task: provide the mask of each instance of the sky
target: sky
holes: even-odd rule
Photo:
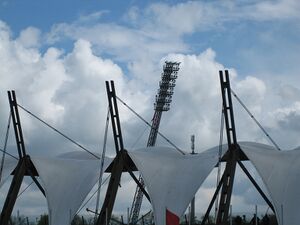
[[[280,147],[282,149],[293,149],[300,145],[298,134],[300,130],[300,103],[299,74],[300,2],[296,0],[250,1],[134,1],[77,0],[53,1],[36,1],[0,0],[0,146],[4,146],[4,142],[9,111],[6,90],[16,90],[19,104],[29,110],[90,150],[98,153],[102,151],[107,105],[105,86],[106,79],[115,81],[117,95],[150,122],[153,114],[153,105],[164,62],[168,60],[181,62],[170,112],[163,112],[160,131],[179,147],[190,152],[190,135],[196,134],[196,152],[201,152],[208,148],[219,144],[221,107],[221,98],[218,71],[228,69],[230,73],[232,88]],[[23,132],[27,151],[30,155],[52,157],[58,154],[81,150],[20,109]],[[120,104],[120,116],[125,146],[128,150],[145,146],[150,129],[126,108]],[[233,212],[252,212],[256,203],[263,212],[268,208],[244,176],[241,174],[236,177],[233,199]],[[270,142],[238,103],[233,100],[238,141]],[[35,187],[30,187],[18,200],[14,213],[18,210],[25,215],[37,215],[46,211],[46,202]],[[127,207],[130,207],[136,185],[125,175],[114,212],[126,214]],[[215,188],[216,177],[214,171],[196,195],[196,206],[199,213],[203,213]],[[8,151],[12,154],[17,155],[13,133],[9,134]],[[114,156],[114,149],[111,130],[109,128],[108,145],[108,155]],[[0,203],[4,201],[8,186],[6,183],[0,192]],[[157,144],[168,145],[162,138],[158,138]],[[259,179],[254,169],[249,164],[249,170]],[[25,179],[24,188],[30,181]],[[142,210],[147,211],[146,203]],[[94,207],[91,201],[90,208]]]

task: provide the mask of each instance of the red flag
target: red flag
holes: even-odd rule
[[[179,225],[179,218],[178,216],[167,209],[166,210],[166,225]]]

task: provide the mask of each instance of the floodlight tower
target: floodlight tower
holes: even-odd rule
[[[154,104],[154,108],[155,112],[152,121],[151,130],[148,138],[147,147],[155,146],[158,131],[163,110],[164,111],[168,111],[170,108],[170,104],[172,101],[172,96],[174,92],[175,83],[176,81],[180,63],[178,62],[174,62],[166,61],[163,68],[163,72],[161,77],[161,81],[159,83],[159,87],[158,92],[156,96],[156,100]],[[130,224],[136,224],[139,216],[140,211],[143,198],[143,193],[141,189],[137,186],[134,197],[132,205],[130,212]],[[144,187],[144,182],[141,176],[139,177],[139,181]]]

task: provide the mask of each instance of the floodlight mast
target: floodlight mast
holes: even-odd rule
[[[159,83],[159,87],[154,105],[154,111],[155,109],[154,115],[152,121],[151,130],[148,139],[147,144],[147,148],[155,145],[156,141],[162,114],[163,111],[167,111],[170,109],[170,105],[172,101],[172,96],[174,92],[174,89],[179,69],[180,62],[174,62],[166,61],[163,68],[163,72],[161,77],[161,81]],[[137,186],[134,197],[132,205],[130,212],[130,224],[136,224],[138,220],[143,198],[143,193],[141,189]],[[144,182],[141,176],[139,177],[139,181],[144,187]]]

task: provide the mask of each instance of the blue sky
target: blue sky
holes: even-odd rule
[[[9,23],[12,28],[17,32],[29,26],[34,26],[39,28],[44,31],[48,31],[53,24],[63,22],[71,22],[77,19],[81,15],[85,15],[100,10],[108,10],[112,12],[108,18],[108,20],[112,20],[118,21],[121,15],[132,5],[139,4],[144,6],[144,2],[139,3],[139,1],[84,1],[86,0],[79,1],[75,0],[75,1],[68,0],[64,1],[45,1],[41,2],[33,0],[23,1],[14,0],[12,1],[1,1],[1,18]]]
[[[281,147],[287,149],[299,147],[300,115],[299,63],[300,45],[300,3],[296,0],[254,1],[107,1],[98,0],[66,1],[0,0],[0,101],[2,106],[7,106],[6,90],[15,89],[22,104],[52,124],[92,150],[97,152],[102,144],[107,103],[105,93],[104,80],[115,79],[118,94],[129,104],[150,121],[153,113],[153,102],[164,60],[181,61],[180,71],[170,112],[164,114],[160,129],[164,133],[180,147],[189,151],[190,134],[196,134],[196,151],[202,151],[219,143],[220,94],[219,89],[218,70],[226,68],[230,69],[233,88]],[[22,119],[28,151],[32,154],[51,156],[73,150],[73,146],[54,135],[23,112]],[[145,146],[148,130],[128,110],[121,108],[121,117],[125,142],[128,148]],[[254,141],[269,143],[237,103],[235,103],[238,136],[240,140]],[[237,210],[248,210],[255,199],[263,208],[265,205],[249,185],[242,188],[246,194],[237,193],[234,199]],[[123,195],[117,206],[117,212],[124,212],[132,198],[126,191],[134,186],[131,182],[126,182]],[[32,204],[29,209],[24,202],[18,206],[27,214],[39,213],[44,209],[39,202],[40,198],[31,198]],[[8,107],[0,107],[0,127],[4,135],[8,114]],[[212,193],[215,182],[214,178],[210,178],[207,184],[198,195]],[[110,139],[108,154],[113,155],[113,143]],[[13,136],[8,149],[15,152]],[[199,199],[197,203],[201,210],[205,208],[205,204]],[[136,136],[145,131],[144,135],[137,143]],[[245,179],[239,177],[236,184],[243,184]],[[165,141],[158,139],[159,144],[166,145]],[[36,194],[36,188],[29,193]],[[5,192],[0,192],[2,200]]]
[[[214,49],[217,53],[217,59],[229,67],[234,67],[246,75],[258,71],[262,73],[266,71],[270,71],[280,73],[290,69],[297,70],[297,42],[299,39],[299,28],[292,13],[289,19],[285,14],[281,19],[280,11],[274,11],[279,15],[269,15],[264,12],[259,12],[255,15],[249,15],[251,8],[260,3],[253,1],[248,2],[240,1],[234,4],[221,4],[217,1],[194,1],[193,3],[209,10],[214,7],[218,11],[223,11],[222,14],[218,15],[220,19],[213,18],[209,18],[203,23],[203,27],[197,27],[197,17],[194,30],[177,34],[189,47],[187,52],[192,53],[200,52],[208,48]],[[2,1],[0,8],[0,18],[9,25],[14,35],[17,36],[21,30],[31,26],[39,29],[44,33],[48,33],[55,24],[66,23],[72,23],[82,17],[90,15],[98,12],[102,12],[101,17],[97,18],[97,22],[104,23],[112,23],[129,28],[142,29],[146,20],[153,15],[145,13],[153,4],[160,4],[174,8],[181,4],[186,4],[186,1],[164,1],[160,2],[146,1],[56,1],[47,2],[27,1],[13,1]],[[135,24],[125,18],[127,13],[133,8],[138,9],[140,13],[147,15]],[[69,40],[62,43],[55,43],[54,46],[58,46],[66,49],[70,49],[72,44]],[[276,7],[276,3],[280,7],[280,1],[269,2],[270,7]],[[239,10],[246,14],[237,15]],[[179,21],[174,20],[174,25]],[[256,60],[253,64],[251,60]],[[182,26],[179,22],[178,26]],[[288,57],[281,57],[285,55]]]

